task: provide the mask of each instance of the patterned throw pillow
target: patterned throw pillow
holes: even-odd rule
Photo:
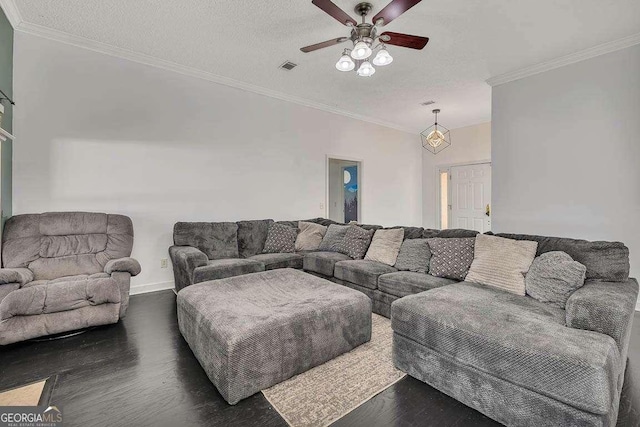
[[[341,225],[331,224],[328,228],[326,233],[318,249],[318,250],[323,251],[337,251],[338,245],[340,245],[344,238],[349,227],[348,225]]]
[[[404,238],[404,228],[397,228],[395,229],[380,229],[376,231],[373,237],[372,242],[366,254],[365,259],[367,260],[374,261],[393,266],[396,262],[397,257]]]
[[[345,254],[354,259],[363,259],[371,242],[372,237],[374,233],[374,230],[366,230],[355,225],[350,225],[342,242],[337,245],[337,252]]]
[[[567,301],[573,292],[583,286],[586,274],[586,267],[582,264],[573,260],[571,256],[564,252],[558,251],[553,251],[542,254],[535,258],[525,278],[526,288],[526,293],[530,296],[539,301],[548,303],[557,307],[564,309]]]
[[[276,223],[271,223],[269,227],[263,253],[291,253],[295,252],[295,244],[298,232],[297,228],[288,227],[288,226]]]
[[[476,237],[473,262],[465,279],[467,281],[495,287],[521,296],[525,295],[525,275],[531,266],[536,254],[538,243],[534,241],[508,239],[496,236],[478,234]]]
[[[394,267],[401,271],[409,271],[423,273],[427,273],[431,256],[431,252],[428,244],[427,239],[416,238],[418,239],[408,239],[403,242]]]
[[[309,251],[318,249],[327,231],[327,227],[319,224],[303,221],[299,221],[298,226],[300,231],[295,242],[295,251]]]
[[[432,255],[430,261],[429,273],[434,276],[448,278],[456,280],[464,280],[469,270],[474,258],[474,250],[475,238],[429,238],[428,242]]]

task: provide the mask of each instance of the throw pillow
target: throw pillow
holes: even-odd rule
[[[322,225],[304,221],[300,221],[298,224],[299,231],[295,244],[295,251],[310,251],[318,249],[327,231],[327,227]]]
[[[298,230],[288,226],[276,223],[271,223],[269,227],[263,253],[291,253],[295,252],[295,246]]]
[[[393,266],[396,262],[398,254],[404,238],[404,228],[398,228],[396,229],[380,229],[376,230],[371,243],[365,257],[366,260],[374,261]]]
[[[341,225],[331,224],[328,228],[326,233],[318,249],[318,250],[323,251],[337,251],[338,246],[343,240],[349,227],[348,225]]]
[[[430,261],[429,274],[438,277],[448,278],[461,281],[465,279],[474,258],[474,250],[475,238],[433,238],[427,239],[430,249],[432,255]]]
[[[337,245],[337,251],[341,253],[345,254],[354,259],[363,259],[370,245],[374,230],[366,230],[355,225],[350,225],[342,242]]]
[[[571,294],[584,285],[587,268],[582,264],[574,260],[567,253],[559,251],[553,251],[542,254],[534,260],[525,279],[526,289],[526,293],[537,300],[542,302],[546,302],[550,304],[564,309],[567,301]]]
[[[404,271],[409,271],[423,273],[427,273],[431,254],[427,239],[407,239],[402,244],[394,267],[399,270]]]
[[[521,296],[525,296],[525,275],[529,269],[535,257],[538,243],[534,241],[516,240],[488,235],[478,234],[475,241],[474,258],[465,280],[467,281],[495,287]]]

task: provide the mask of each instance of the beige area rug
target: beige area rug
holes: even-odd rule
[[[392,360],[392,331],[389,319],[373,313],[372,320],[372,336],[371,341],[326,363],[263,391],[262,392],[269,402],[292,427],[326,426],[342,417],[404,377],[407,374],[395,369]]]
[[[41,381],[24,386],[1,392],[0,393],[0,406],[37,406],[39,402],[46,384],[46,380]]]

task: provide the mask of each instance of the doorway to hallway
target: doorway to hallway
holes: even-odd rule
[[[361,161],[342,159],[327,157],[327,217],[335,221],[347,223],[352,222],[359,222],[361,217],[361,202],[360,198],[361,176]]]

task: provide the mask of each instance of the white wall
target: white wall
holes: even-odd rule
[[[421,148],[418,136],[139,64],[17,32],[15,44],[15,97],[20,107],[15,109],[14,129],[19,138],[14,151],[14,214],[59,210],[101,211],[127,214],[133,219],[136,235],[133,254],[142,263],[143,273],[133,281],[134,286],[155,284],[166,287],[173,278],[170,269],[160,269],[160,258],[168,258],[167,249],[172,243],[172,225],[180,220],[298,219],[325,215],[321,206],[326,200],[326,154],[363,159],[363,223],[420,225],[421,221]]]
[[[624,242],[631,250],[631,275],[640,278],[640,45],[498,86],[493,88],[492,154],[493,166],[493,227],[495,231],[530,233],[602,240],[618,240]]]
[[[423,226],[427,228],[440,228],[438,212],[438,171],[440,167],[449,165],[489,161],[491,157],[491,122],[451,130],[451,146],[436,155],[424,149],[422,154],[423,182]]]

